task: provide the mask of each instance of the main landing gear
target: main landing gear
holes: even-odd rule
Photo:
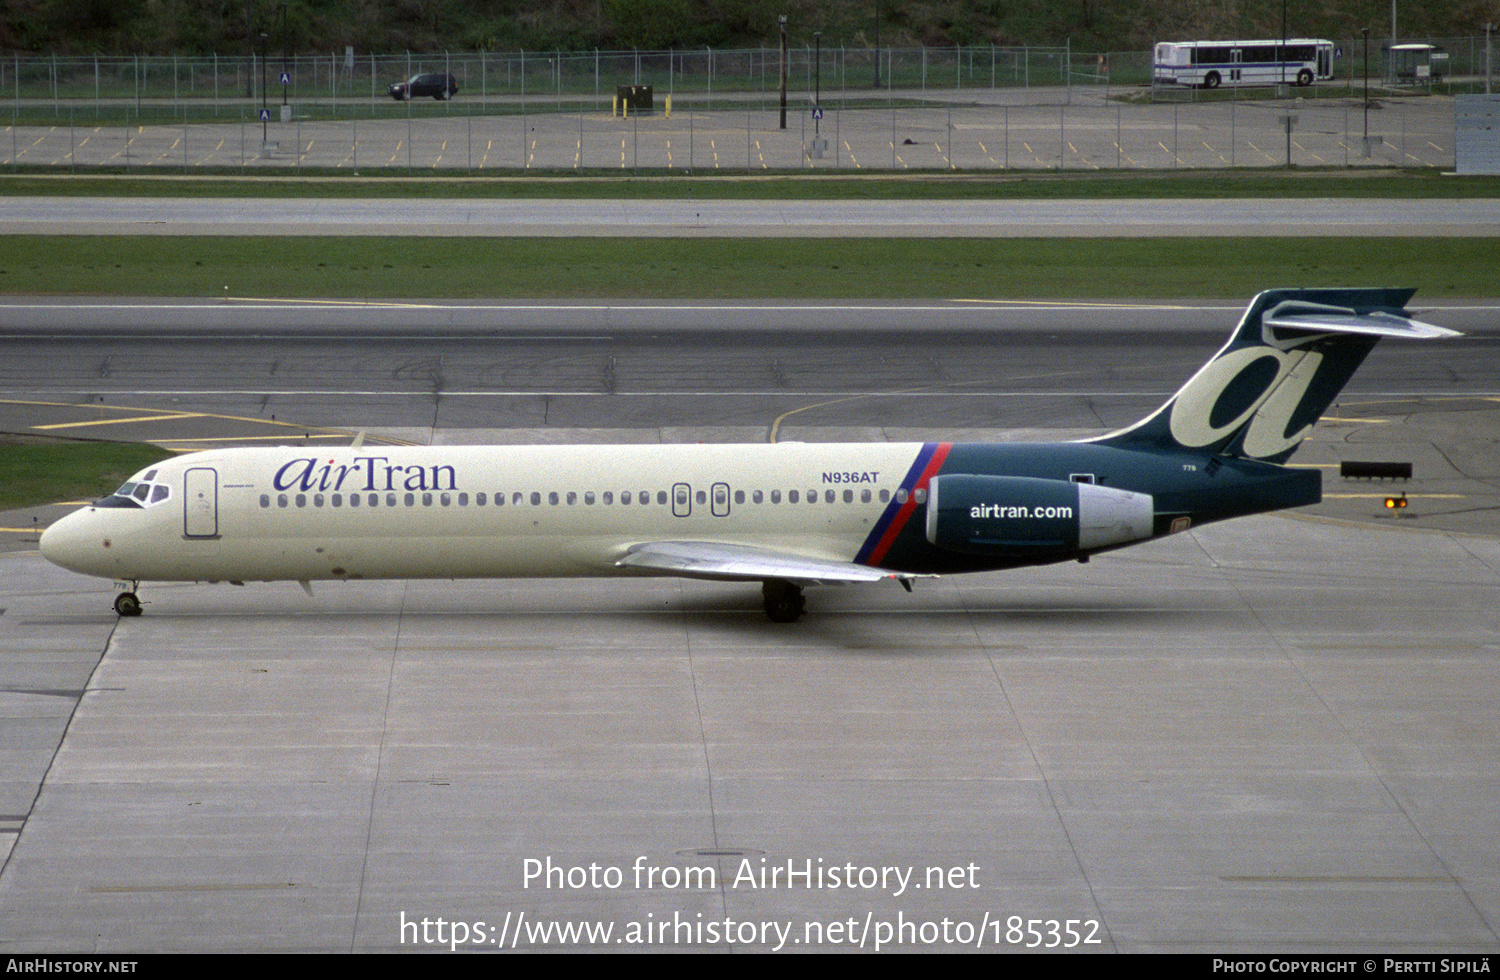
[[[772,579],[764,581],[763,590],[764,609],[769,619],[774,622],[794,622],[802,616],[805,611],[806,605],[801,587],[790,582]]]
[[[114,609],[120,617],[132,617],[142,615],[142,604],[134,590],[138,585],[132,582],[129,591],[123,591],[117,596],[114,602]]]

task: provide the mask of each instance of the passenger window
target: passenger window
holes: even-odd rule
[[[850,488],[843,491],[843,503],[853,503],[853,492]]]
[[[391,507],[397,506],[398,499],[396,493],[388,493],[386,497],[386,506]]]
[[[577,496],[576,492],[570,491],[566,495],[566,503],[570,506],[577,504]]]
[[[772,490],[770,496],[771,504],[780,504],[782,494],[780,490]]]
[[[463,507],[468,505],[468,493],[459,493],[457,499],[458,506]]]
[[[307,499],[305,494],[297,494],[295,497],[295,503],[298,508],[306,507]]]
[[[623,491],[620,495],[620,501],[622,505],[628,505],[632,503],[632,495],[631,491]]]
[[[342,495],[338,493],[331,494],[331,502],[333,507],[342,507]]]
[[[356,507],[360,506],[361,500],[361,496],[357,493],[352,493],[349,498],[349,505],[352,507]]]
[[[270,507],[270,494],[261,494],[259,499],[261,508],[265,509]]]
[[[286,494],[279,494],[277,498],[277,506],[281,508],[287,507],[289,502]]]
[[[541,503],[541,496],[540,492],[533,491],[530,495],[530,503],[534,506],[539,506]]]
[[[404,502],[407,507],[415,506],[416,498],[414,493],[408,492],[405,496]]]
[[[882,488],[879,492],[879,498],[880,502],[885,503],[889,501],[890,495],[887,489]]]
[[[485,506],[487,502],[487,494],[484,492],[478,492],[475,496],[475,502],[476,506]],[[497,493],[496,498],[497,505],[498,504],[503,502],[503,495]]]
[[[431,506],[433,502],[433,497],[431,493],[423,493],[422,498],[422,502],[424,506]]]
[[[550,505],[555,506],[559,504],[559,495],[556,491],[548,493],[548,501]]]
[[[613,502],[613,493],[608,491],[602,493],[602,503],[605,505],[611,505]]]
[[[446,507],[451,506],[452,498],[450,494],[445,492],[445,493],[440,494],[439,501],[442,506]]]
[[[666,505],[668,501],[668,496],[666,490],[657,491],[657,503],[660,505]]]
[[[734,504],[741,505],[745,503],[746,496],[744,490],[736,490],[734,493]]]
[[[755,490],[752,494],[752,502],[755,504],[759,504],[763,503],[763,492],[760,490]]]

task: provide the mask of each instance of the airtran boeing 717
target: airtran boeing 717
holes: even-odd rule
[[[248,448],[191,453],[151,466],[106,497],[56,522],[41,537],[41,552],[60,566],[117,581],[116,612],[138,616],[142,581],[299,581],[354,579],[660,575],[760,582],[768,617],[782,623],[804,614],[804,586],[897,580],[909,590],[914,578],[1070,561],[1228,518],[1318,503],[1321,474],[1283,465],[1381,337],[1436,338],[1455,332],[1417,320],[1405,309],[1414,289],[1285,289],[1263,292],[1252,301],[1226,345],[1157,411],[1123,431],[1071,443],[905,443],[697,445]]]

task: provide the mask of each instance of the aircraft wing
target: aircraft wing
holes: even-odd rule
[[[800,585],[821,584],[841,584],[922,577],[897,573],[849,562],[809,557],[781,551],[720,542],[664,541],[637,545],[615,563],[617,567],[695,578],[719,580],[761,580],[778,579]]]

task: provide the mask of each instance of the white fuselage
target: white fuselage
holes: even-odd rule
[[[615,564],[634,545],[666,539],[735,543],[841,562],[852,561],[922,450],[921,444],[785,444],[684,445],[229,449],[187,455],[161,463],[153,484],[171,488],[166,498],[137,508],[89,506],[55,523],[43,537],[46,557],[77,571],[122,580],[279,580],[614,575],[629,573]]]

